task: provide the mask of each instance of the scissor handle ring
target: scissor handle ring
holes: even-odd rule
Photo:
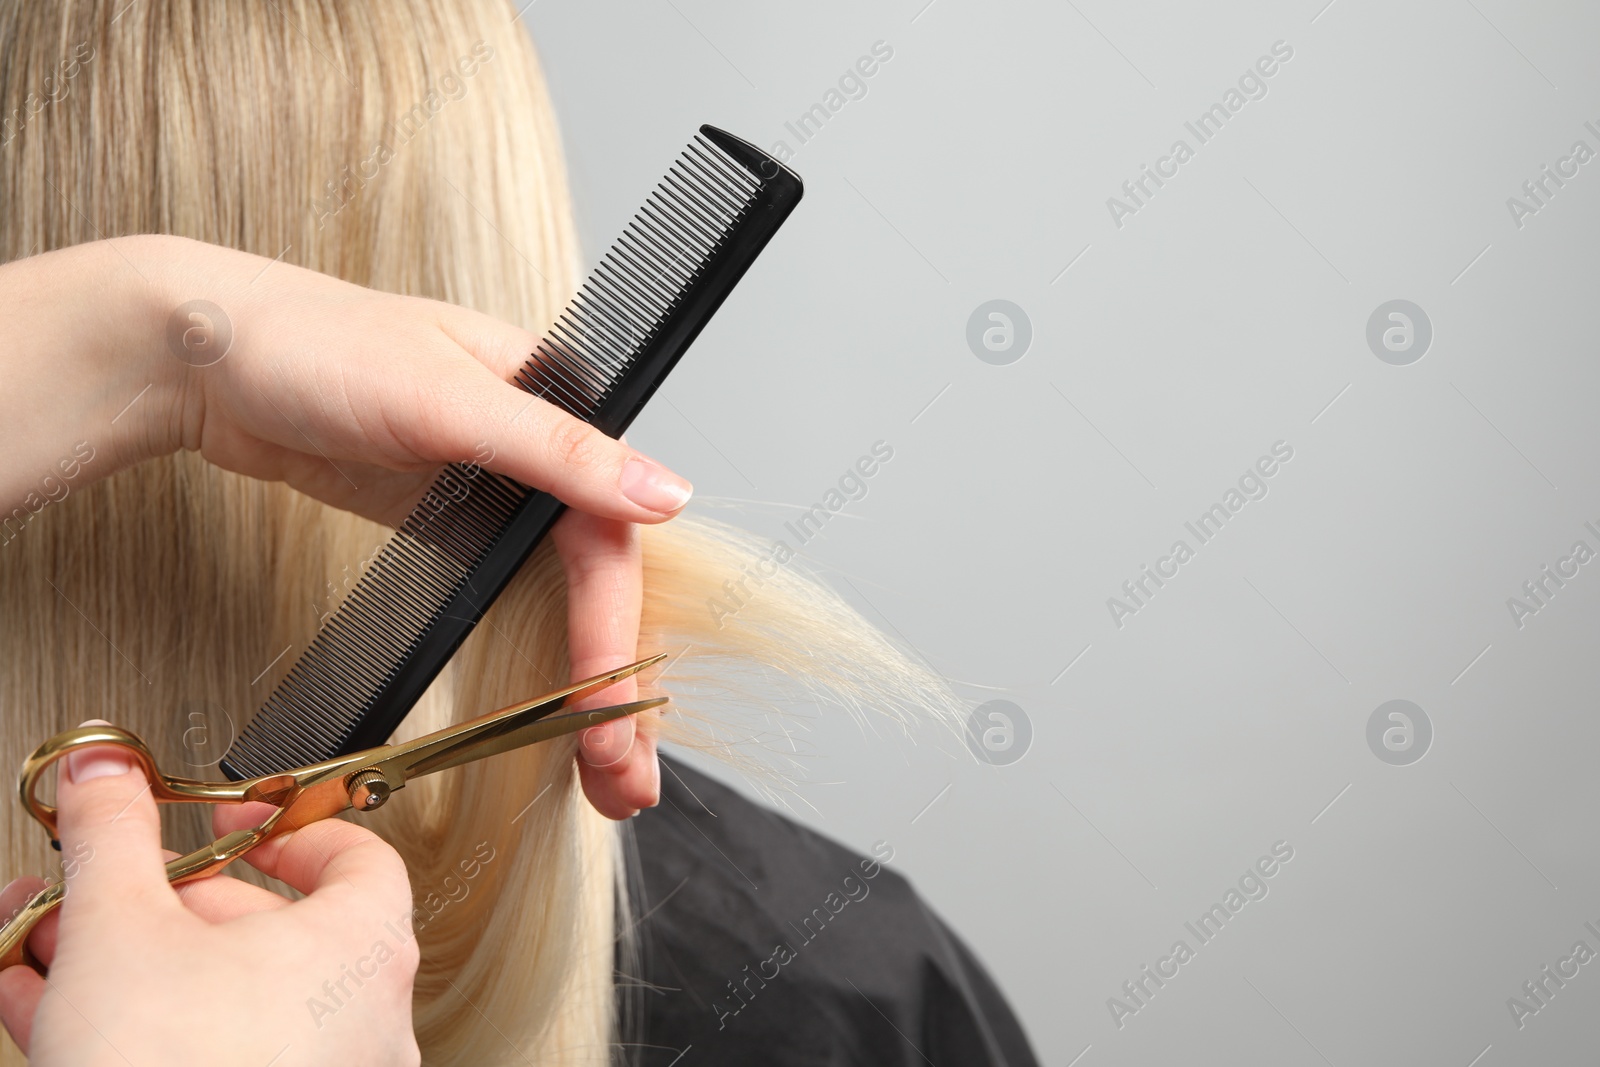
[[[28,812],[45,828],[53,843],[59,848],[57,821],[58,809],[39,800],[36,795],[38,781],[45,771],[74,750],[90,745],[99,744],[117,745],[128,750],[142,768],[153,792],[159,799],[171,791],[165,788],[165,780],[146,744],[136,734],[112,725],[93,725],[79,727],[56,734],[37,748],[24,762],[19,784],[21,799]]]

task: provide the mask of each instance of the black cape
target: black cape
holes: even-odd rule
[[[977,958],[892,867],[892,846],[880,843],[868,857],[857,854],[669,758],[663,758],[662,803],[631,821],[633,841],[628,867],[636,957],[618,956],[625,1062],[643,1067],[716,1067],[720,1065],[792,1067],[1036,1067],[1037,1061],[1017,1020]]]

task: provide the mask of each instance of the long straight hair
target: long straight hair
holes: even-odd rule
[[[172,0],[0,0],[0,261],[133,233],[176,234],[280,259],[377,289],[456,302],[540,332],[577,289],[579,261],[557,128],[532,44],[506,0],[276,0],[267,4]],[[0,532],[0,768],[12,767],[49,734],[97,716],[134,729],[173,772],[212,777],[229,742],[359,576],[390,531],[272,484],[252,481],[179,453],[76,489]],[[421,950],[414,1019],[426,1063],[602,1065],[618,1045],[613,981],[621,831],[582,800],[570,741],[536,746],[418,782],[369,821],[406,859],[417,901],[411,916]],[[717,522],[688,516],[643,531],[646,588],[640,652],[677,652],[662,684],[700,699],[645,727],[734,759],[749,758],[709,729],[735,709],[755,709],[738,731],[757,742],[774,693],[897,718],[951,714],[958,704],[941,679],[905,655],[799,565],[775,563],[771,544]],[[559,686],[566,679],[566,587],[548,543],[536,553],[407,720],[405,737]],[[14,802],[5,808],[5,877],[57,869],[43,836]],[[186,849],[210,838],[205,811],[164,811],[168,846]],[[88,427],[77,458],[86,471],[109,427]],[[338,1010],[322,987],[306,989],[308,1013]]]

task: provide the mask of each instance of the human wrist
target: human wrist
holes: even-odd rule
[[[34,282],[41,291],[41,335],[56,354],[54,375],[39,388],[46,437],[87,441],[102,458],[96,465],[96,477],[178,450],[180,442],[175,430],[183,389],[183,364],[169,353],[166,338],[168,320],[176,304],[171,300],[174,266],[181,258],[183,239],[160,235],[134,235],[82,244],[39,257]]]
[[[7,421],[7,462],[0,471],[0,511],[21,523],[70,491],[170,448],[163,439],[161,414],[172,395],[173,375],[155,358],[161,355],[159,312],[149,294],[148,275],[156,248],[137,248],[137,238],[89,242],[0,265],[0,301],[8,308],[9,328],[0,349],[0,377],[8,383],[0,407]]]
[[[160,234],[147,234],[115,239],[116,251],[133,270],[122,278],[127,286],[118,304],[119,323],[105,334],[105,340],[96,357],[125,399],[113,416],[120,428],[115,437],[117,455],[127,465],[194,446],[185,442],[185,427],[194,421],[189,413],[197,392],[193,385],[194,369],[204,359],[194,354],[192,339],[211,327],[205,320],[203,286],[196,281],[206,273],[196,266],[210,246],[187,238]]]

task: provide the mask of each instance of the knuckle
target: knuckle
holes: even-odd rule
[[[393,1062],[402,1067],[420,1067],[422,1060],[420,1049],[413,1033],[398,1038],[402,1046],[395,1051]]]
[[[417,938],[412,936],[400,943],[395,952],[392,963],[396,984],[408,989],[419,969],[421,956]]]
[[[491,329],[486,330],[479,348],[481,358],[501,378],[509,380],[531,359],[540,338],[531,332],[518,327],[507,326],[495,323]]]
[[[133,802],[148,786],[141,781],[123,783],[130,776],[122,776],[115,779],[98,779],[75,785],[70,809],[63,811],[62,817],[63,829],[69,831],[101,830],[118,821],[133,817],[137,809]]]
[[[574,419],[563,416],[554,421],[549,428],[549,451],[562,467],[581,470],[589,470],[599,465],[604,449],[602,441],[609,442],[598,430]]]
[[[406,414],[422,438],[434,447],[418,450],[453,456],[470,449],[469,438],[484,416],[480,389],[474,380],[471,368],[462,366],[445,353],[432,353],[427,374],[419,375],[413,385],[414,391],[406,395]]]
[[[410,895],[410,885],[409,872],[402,857],[392,846],[378,838],[375,838],[365,846],[371,854],[373,864],[379,877],[397,893],[402,895],[409,903]]]
[[[642,564],[638,557],[624,551],[603,549],[595,550],[581,549],[570,553],[562,559],[570,589],[578,590],[585,603],[593,606],[595,610],[605,612],[607,617],[624,615],[636,601],[642,589]],[[637,615],[638,608],[632,606],[631,611]]]

